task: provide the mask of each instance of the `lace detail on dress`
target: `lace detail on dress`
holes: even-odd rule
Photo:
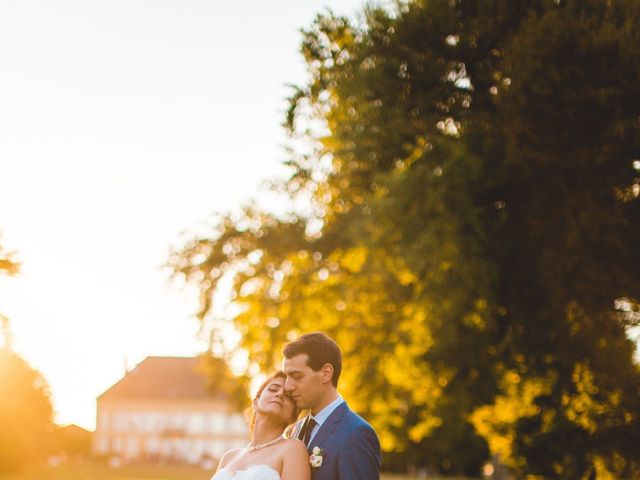
[[[245,469],[233,472],[229,471],[226,467],[222,468],[219,472],[214,475],[211,480],[281,480],[279,473],[274,469],[267,465],[253,465]]]

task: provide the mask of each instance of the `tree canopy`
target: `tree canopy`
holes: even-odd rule
[[[35,461],[41,461],[50,451],[50,439],[53,429],[52,418],[53,414],[48,386],[43,376],[16,353],[7,347],[0,347],[0,422],[3,426],[0,430],[0,472],[15,471]]]
[[[11,276],[16,275],[20,268],[20,264],[15,260],[13,252],[6,251],[0,242],[0,274]],[[8,347],[11,343],[11,335],[9,327],[9,319],[0,312],[0,347]]]
[[[640,48],[640,5],[633,1],[587,1],[425,0],[399,3],[394,11],[368,6],[360,23],[326,12],[304,31],[301,49],[308,68],[308,81],[294,89],[285,123],[295,143],[306,146],[290,151],[291,177],[272,188],[291,197],[291,212],[278,216],[250,205],[239,214],[221,215],[209,235],[196,235],[170,257],[170,267],[200,288],[200,319],[216,328],[211,319],[213,294],[229,280],[238,313],[229,319],[243,336],[239,347],[249,352],[250,367],[268,371],[280,362],[282,344],[303,332],[323,329],[342,346],[346,365],[340,387],[351,405],[369,419],[380,434],[387,466],[412,462],[445,472],[475,475],[491,455],[519,473],[568,478],[632,476],[640,472],[640,373],[627,330],[638,323],[640,292]]]
[[[40,460],[49,452],[53,413],[48,385],[44,377],[12,349],[8,318],[0,314],[2,322],[0,334],[2,341],[0,345],[0,426],[0,473],[17,470],[35,460]],[[15,275],[19,270],[19,263],[0,246],[0,273]]]

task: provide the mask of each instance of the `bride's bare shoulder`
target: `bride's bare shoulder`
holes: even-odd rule
[[[283,449],[286,449],[288,453],[302,453],[306,456],[308,456],[307,448],[303,441],[297,439],[292,438],[286,439],[283,443]]]
[[[310,480],[310,473],[309,454],[306,446],[302,441],[295,439],[289,439],[283,446],[283,460],[281,476],[281,480]]]

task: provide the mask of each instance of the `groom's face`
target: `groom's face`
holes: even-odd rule
[[[323,384],[321,371],[314,371],[308,364],[308,354],[302,353],[288,359],[285,358],[283,369],[286,375],[285,389],[295,402],[298,408],[307,409],[313,409],[323,396]]]

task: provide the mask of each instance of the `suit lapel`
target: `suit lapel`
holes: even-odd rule
[[[314,446],[318,446],[322,444],[333,431],[340,422],[349,409],[345,401],[335,409],[322,425],[314,437],[310,442],[308,447],[308,451],[311,452]]]

